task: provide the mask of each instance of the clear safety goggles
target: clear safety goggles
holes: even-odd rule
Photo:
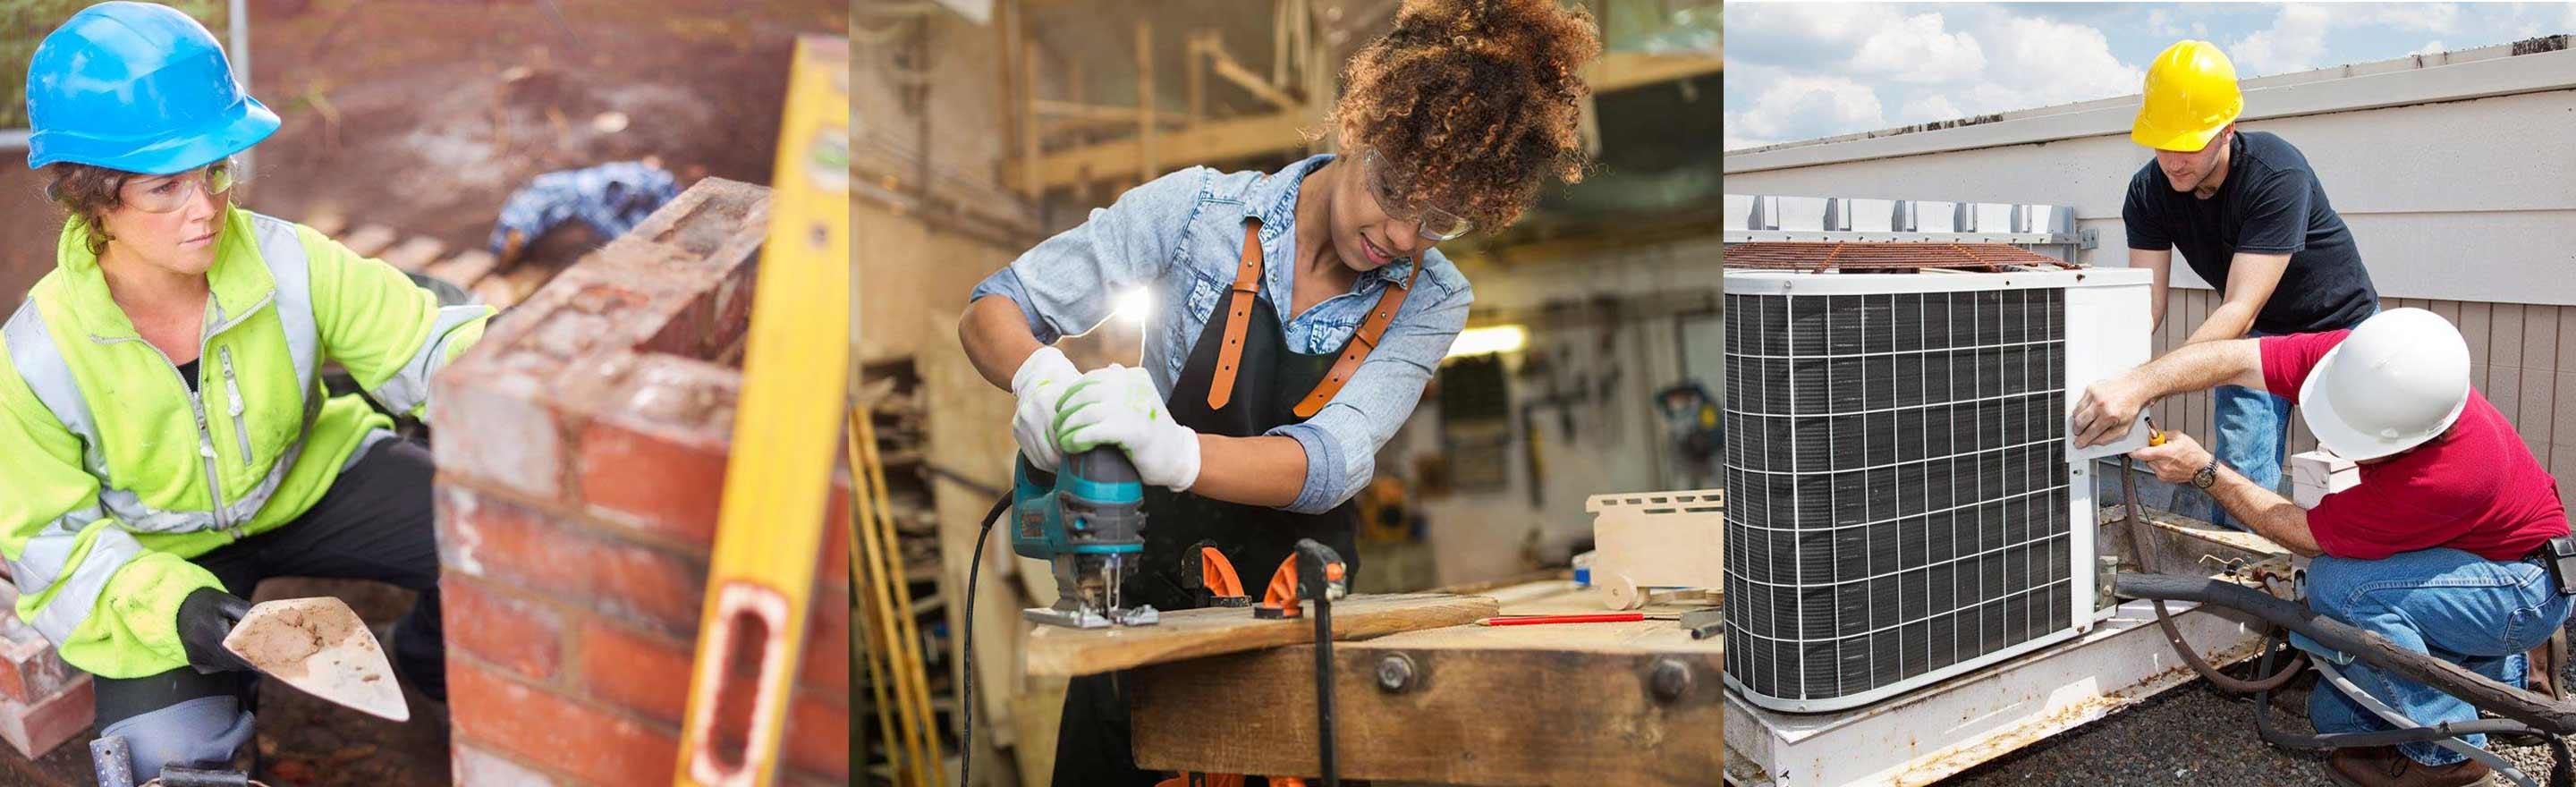
[[[1471,221],[1454,213],[1437,207],[1412,205],[1404,202],[1402,196],[1406,191],[1406,177],[1375,149],[1370,149],[1362,156],[1362,169],[1374,197],[1388,216],[1401,220],[1418,222],[1418,235],[1435,243],[1454,239],[1470,232],[1475,227]]]
[[[227,159],[194,170],[167,176],[145,176],[133,178],[120,187],[119,197],[124,204],[149,213],[164,214],[179,211],[191,203],[199,193],[209,196],[224,196],[238,184],[235,161]]]

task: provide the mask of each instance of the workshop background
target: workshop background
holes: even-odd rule
[[[269,681],[260,695],[257,778],[270,785],[624,785],[671,782],[741,371],[749,302],[791,73],[800,39],[822,78],[846,75],[847,4],[834,0],[172,0],[214,34],[252,94],[283,118],[282,128],[246,155],[250,176],[230,194],[238,206],[313,226],[352,248],[506,309],[480,343],[438,377],[436,438],[452,705],[434,709],[416,694],[407,725],[363,716]],[[89,678],[66,666],[33,630],[8,615],[0,644],[0,785],[93,785]],[[0,1],[0,309],[16,310],[29,286],[52,268],[63,216],[41,196],[46,174],[27,169],[24,88],[28,59],[44,36],[93,0]],[[847,784],[849,610],[846,548],[819,550],[825,565],[788,722],[781,784]],[[281,579],[263,584],[258,598],[339,595],[370,621],[391,621],[410,605],[410,592],[374,582]],[[508,204],[548,217],[514,254],[486,248]],[[603,165],[622,168],[570,180],[540,175]],[[847,543],[846,517],[834,517],[830,544]],[[604,227],[568,217],[588,213],[612,218]]]
[[[956,325],[973,284],[1050,235],[1071,227],[1133,185],[1187,165],[1269,171],[1333,145],[1297,134],[1320,123],[1344,59],[1389,26],[1395,0],[1247,0],[1220,4],[1161,0],[947,0],[934,4],[861,0],[853,20],[856,202],[862,402],[873,407],[914,610],[919,613],[943,749],[955,757],[957,636],[976,521],[1009,482],[1012,397],[979,378],[959,350]],[[1720,382],[1717,3],[1685,0],[1585,0],[1602,27],[1606,54],[1586,75],[1593,88],[1584,135],[1598,165],[1581,185],[1546,189],[1537,208],[1511,229],[1443,244],[1476,288],[1470,324],[1409,422],[1378,456],[1379,480],[1364,494],[1366,570],[1353,592],[1386,592],[1491,583],[1563,570],[1591,541],[1590,494],[1714,488],[1713,446],[1693,411],[1668,420],[1658,394],[1695,383],[1714,395]],[[1011,655],[1021,651],[1019,609],[1053,602],[1047,566],[993,544],[977,600],[976,781],[980,784],[1046,784],[1051,766],[1063,681],[1025,678]],[[1124,312],[1093,332],[1061,344],[1082,368],[1137,361],[1142,321]],[[875,735],[864,735],[852,752],[874,775],[885,758]]]

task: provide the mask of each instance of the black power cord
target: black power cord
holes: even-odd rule
[[[980,569],[987,539],[994,523],[1013,501],[1009,494],[1004,494],[982,518],[974,551],[970,559],[969,581],[965,598],[964,630],[962,637],[964,678],[961,711],[963,732],[960,750],[961,760],[960,786],[971,787],[971,781],[974,693],[976,675],[973,642],[975,629],[974,621]]]

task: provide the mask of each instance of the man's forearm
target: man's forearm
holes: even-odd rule
[[[2150,402],[2172,394],[2204,390],[2223,384],[2261,384],[2260,350],[2250,338],[2185,345],[2151,361],[2132,373],[2147,388],[2143,400]]]
[[[2313,557],[2323,553],[2307,521],[2306,512],[2275,492],[2257,485],[2245,477],[2222,464],[2216,470],[2217,479],[2207,491],[2230,516],[2252,528],[2257,534],[2297,554]]]
[[[2231,301],[2223,303],[2211,312],[2201,325],[2196,328],[2186,340],[2187,345],[2242,338],[2250,328],[2259,307],[2244,303]]]

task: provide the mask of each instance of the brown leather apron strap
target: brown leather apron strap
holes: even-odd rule
[[[1322,381],[1293,408],[1294,414],[1301,418],[1310,418],[1320,411],[1354,375],[1365,358],[1377,344],[1401,307],[1422,268],[1422,262],[1417,259],[1403,283],[1383,290],[1378,301]]]
[[[1221,348],[1208,393],[1207,403],[1210,410],[1221,410],[1230,402],[1243,354],[1243,339],[1259,289],[1263,267],[1262,251],[1258,238],[1260,223],[1257,219],[1247,219],[1244,246],[1235,280],[1231,287],[1227,306],[1228,318],[1224,335],[1225,345]]]

